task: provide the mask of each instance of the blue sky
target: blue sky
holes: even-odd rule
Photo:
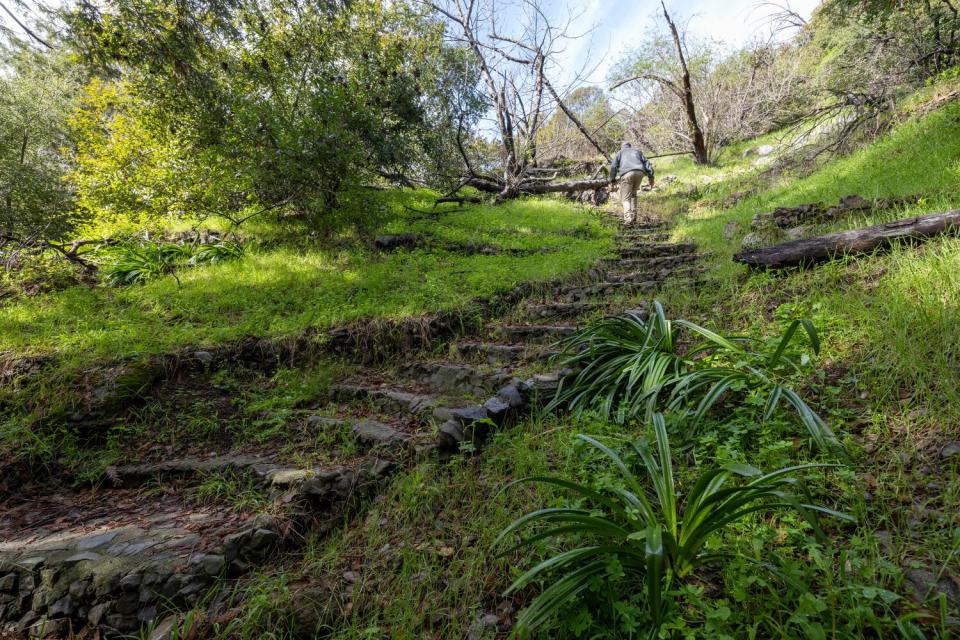
[[[563,83],[569,82],[588,61],[599,67],[589,76],[590,83],[604,84],[609,70],[623,52],[632,48],[632,43],[642,36],[654,13],[661,11],[659,0],[545,0],[553,16],[565,16],[569,13],[578,17],[573,27],[580,33],[591,32],[586,36],[568,45],[560,65]],[[744,44],[754,36],[770,34],[765,19],[774,9],[761,6],[761,0],[666,0],[667,8],[678,22],[687,19],[690,32],[720,40],[731,46]],[[790,0],[789,6],[807,20],[821,0]]]
[[[584,83],[604,86],[610,69],[624,52],[630,50],[660,9],[659,0],[542,0],[547,12],[556,20],[572,16],[576,18],[571,31],[586,36],[568,43],[563,55],[559,57],[554,79],[555,84],[566,87],[585,66],[591,72]],[[716,39],[732,46],[743,44],[755,36],[768,34],[765,18],[775,9],[762,6],[764,0],[667,0],[667,6],[678,22],[685,21],[691,32]],[[821,0],[777,0],[780,5],[787,1],[791,9],[808,19]],[[512,0],[498,0],[498,22],[509,22],[516,5]],[[0,11],[0,24],[12,25],[8,17]],[[60,5],[65,0],[44,0],[49,5]]]

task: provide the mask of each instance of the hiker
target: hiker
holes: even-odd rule
[[[609,183],[612,191],[615,181],[620,180],[619,194],[624,211],[623,224],[630,224],[635,220],[637,212],[637,191],[645,174],[649,179],[649,189],[654,187],[654,171],[652,165],[639,150],[633,148],[629,142],[623,142],[621,149],[613,159],[609,169]]]

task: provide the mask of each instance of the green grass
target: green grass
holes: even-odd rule
[[[592,211],[555,199],[524,199],[499,206],[431,207],[436,194],[422,191],[378,191],[359,195],[321,224],[299,221],[255,220],[241,230],[245,249],[238,259],[196,266],[181,264],[170,274],[129,286],[78,286],[0,305],[0,360],[11,362],[25,356],[53,356],[53,365],[27,386],[0,391],[0,439],[13,454],[42,458],[62,457],[68,466],[90,460],[98,470],[119,454],[119,446],[103,452],[86,451],[83,439],[56,417],[80,405],[85,373],[105,363],[176,352],[187,347],[211,347],[248,336],[279,338],[328,329],[355,320],[406,319],[443,311],[470,310],[474,301],[503,293],[524,282],[546,282],[584,270],[613,247],[613,231]],[[286,412],[263,408],[270,418],[242,420],[237,437],[261,442],[284,432]],[[412,251],[379,252],[372,245],[376,234],[405,232],[421,233],[427,245]],[[455,250],[468,242],[505,250],[497,255],[474,254]],[[148,426],[133,424],[119,429],[111,441],[120,443]],[[38,430],[37,417],[55,415]],[[181,407],[167,408],[179,416]]]
[[[918,393],[935,395],[938,413],[960,416],[960,397],[957,393],[958,372],[950,362],[960,347],[952,303],[960,294],[960,240],[946,236],[917,247],[903,245],[873,257],[850,258],[810,269],[747,275],[747,269],[730,260],[753,216],[783,206],[812,202],[836,203],[843,195],[855,194],[870,198],[910,195],[925,196],[920,205],[848,217],[810,231],[817,233],[860,226],[960,207],[960,104],[954,103],[921,119],[910,120],[882,140],[850,156],[834,161],[799,181],[785,179],[728,209],[714,206],[695,207],[677,219],[676,235],[689,237],[714,254],[714,286],[697,296],[666,294],[675,307],[702,310],[718,303],[736,324],[765,327],[776,310],[814,313],[825,326],[828,359],[853,367],[867,377],[871,392],[884,401]],[[731,220],[741,225],[741,234],[729,241],[722,230]]]
[[[476,298],[503,292],[524,281],[544,281],[586,268],[611,246],[611,232],[586,210],[555,200],[524,200],[497,207],[478,206],[442,211],[434,221],[403,207],[425,208],[432,194],[422,192],[398,194],[387,192],[380,201],[381,211],[371,218],[382,222],[375,231],[394,233],[408,231],[432,234],[438,242],[481,242],[508,249],[530,250],[530,255],[468,255],[440,249],[378,253],[366,242],[345,234],[329,234],[326,242],[311,238],[306,230],[295,242],[251,248],[241,260],[189,268],[143,285],[119,288],[77,287],[0,307],[0,351],[8,356],[53,354],[78,366],[99,359],[168,352],[187,345],[212,345],[247,335],[276,336],[291,335],[310,327],[323,329],[358,318],[399,318],[462,307]],[[536,253],[546,247],[550,253]]]
[[[918,195],[924,198],[918,205],[845,218],[811,228],[812,235],[960,207],[960,104],[953,102],[931,113],[905,121],[884,138],[848,156],[828,162],[805,176],[744,177],[731,171],[730,177],[693,190],[694,176],[683,172],[672,192],[651,203],[661,211],[677,211],[675,236],[690,238],[713,253],[709,284],[697,291],[670,289],[660,295],[670,313],[703,320],[709,327],[732,326],[746,333],[774,335],[791,316],[811,316],[822,337],[821,374],[809,382],[809,390],[853,455],[845,492],[865,496],[853,510],[861,526],[837,543],[849,557],[858,557],[860,578],[901,595],[890,608],[902,613],[912,606],[900,572],[913,567],[945,568],[949,576],[959,574],[955,549],[960,529],[955,517],[960,491],[955,462],[942,461],[939,452],[944,443],[960,438],[960,371],[955,364],[960,353],[960,313],[960,239],[948,235],[915,245],[905,243],[872,255],[849,257],[813,267],[775,272],[751,272],[731,260],[755,215],[779,207],[811,202],[835,204],[840,197],[854,193],[867,198]],[[928,637],[953,637],[957,630],[944,627],[935,603],[925,609],[919,621]],[[731,193],[753,187],[754,193],[728,208],[721,204]],[[730,221],[741,226],[731,241],[722,231]],[[792,457],[798,463],[811,458],[806,454]],[[729,450],[744,451],[738,441]],[[862,607],[862,601],[845,605]]]
[[[806,486],[814,499],[856,517],[857,523],[828,528],[829,543],[817,541],[798,519],[786,516],[748,519],[713,541],[716,546],[749,558],[720,564],[712,574],[680,584],[676,593],[683,616],[664,628],[674,638],[782,638],[957,637],[957,626],[942,602],[919,603],[910,594],[904,572],[919,566],[957,578],[960,543],[958,457],[943,461],[938,453],[945,442],[960,439],[960,314],[960,240],[951,237],[781,273],[750,272],[731,260],[753,216],[778,206],[817,201],[832,203],[848,193],[871,197],[926,195],[920,205],[837,221],[814,231],[826,231],[941,210],[960,203],[960,105],[954,103],[919,119],[908,120],[883,139],[847,157],[832,160],[806,174],[765,175],[736,149],[728,151],[707,184],[686,160],[657,168],[660,174],[677,173],[675,185],[644,202],[661,214],[674,215],[676,237],[690,237],[712,253],[709,282],[701,288],[669,287],[659,294],[671,315],[687,317],[708,327],[774,338],[793,317],[811,317],[823,345],[802,393],[837,433],[850,453],[848,468],[826,472]],[[496,636],[495,628],[482,625],[484,613],[508,623],[543,588],[538,584],[508,600],[502,594],[523,568],[562,548],[548,541],[524,557],[497,558],[491,542],[497,530],[530,508],[570,504],[559,493],[544,489],[504,494],[501,489],[519,476],[538,473],[605,480],[597,465],[577,460],[574,432],[630,436],[632,427],[533,419],[500,436],[479,458],[458,460],[448,466],[425,464],[403,474],[367,515],[327,540],[315,542],[304,558],[294,558],[248,585],[249,602],[257,604],[225,634],[252,637],[266,628],[285,638],[305,625],[332,639]],[[790,435],[788,416],[782,412],[766,423],[756,421],[757,408],[745,405],[711,420],[677,461],[678,483],[690,482],[701,461],[750,464],[767,469],[828,459]],[[563,625],[544,632],[541,637],[628,637],[630,600],[617,609],[616,626],[600,626],[589,611],[570,609]],[[722,204],[732,193],[752,191],[732,207]],[[731,241],[722,230],[732,220],[742,227]],[[350,586],[342,577],[349,570],[359,579]],[[759,570],[756,562],[767,562],[773,571]]]

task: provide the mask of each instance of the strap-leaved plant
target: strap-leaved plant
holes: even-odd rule
[[[621,423],[640,418],[648,421],[656,411],[678,412],[690,418],[694,426],[730,391],[759,393],[764,399],[763,420],[769,419],[782,401],[792,407],[815,442],[823,449],[838,446],[837,439],[830,428],[790,385],[791,376],[802,372],[801,364],[788,354],[788,349],[803,329],[815,354],[819,352],[819,339],[813,324],[808,319],[794,319],[786,329],[774,350],[767,349],[761,340],[750,337],[725,337],[689,321],[668,319],[660,303],[654,300],[652,313],[646,318],[632,312],[595,321],[562,343],[564,350],[563,365],[578,372],[570,379],[563,381],[546,409],[553,410],[563,405],[576,414],[596,412],[606,419]],[[687,349],[679,349],[682,330],[696,341]]]
[[[528,477],[511,484],[540,483],[570,490],[579,498],[578,506],[543,508],[516,519],[497,538],[498,545],[519,531],[534,527],[533,531],[505,551],[504,555],[530,547],[548,538],[562,539],[564,551],[549,557],[519,576],[506,592],[510,594],[536,581],[543,581],[544,589],[517,618],[517,631],[523,635],[558,617],[576,599],[600,583],[605,590],[623,589],[629,592],[616,595],[628,597],[643,591],[652,626],[649,634],[653,638],[672,610],[671,592],[681,580],[706,563],[732,556],[707,550],[707,542],[726,527],[756,512],[792,509],[803,515],[819,534],[815,514],[821,513],[852,522],[852,517],[802,500],[789,491],[797,485],[796,472],[837,465],[809,464],[785,468],[766,474],[747,464],[734,464],[702,471],[684,497],[678,493],[671,462],[671,452],[663,415],[655,413],[652,419],[653,439],[632,442],[627,458],[591,436],[577,436],[606,456],[615,468],[615,479],[600,489],[559,477]],[[624,576],[611,575],[611,567],[620,567]],[[743,478],[740,484],[730,483],[733,478]]]

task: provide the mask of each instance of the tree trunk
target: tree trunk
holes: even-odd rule
[[[481,178],[470,178],[465,181],[465,186],[471,186],[482,192],[501,194],[503,199],[525,194],[539,194],[594,190],[606,186],[608,181],[604,179],[574,181],[557,183],[521,183],[507,193],[503,186]]]
[[[960,230],[960,208],[949,212],[909,218],[869,227],[798,240],[767,247],[742,251],[734,255],[734,260],[754,267],[780,268],[815,263],[831,259],[839,255],[863,253],[887,246],[899,239],[925,238],[943,233]]]
[[[603,179],[585,180],[557,183],[544,183],[524,184],[520,185],[519,189],[521,193],[530,194],[539,194],[563,192],[594,190],[603,187],[607,185],[607,180]]]
[[[610,156],[594,138],[572,111],[565,104],[546,77],[542,77],[542,82],[556,101],[558,106],[577,128],[588,142],[609,162],[611,160]]]
[[[666,9],[665,4],[661,1],[664,15],[668,23],[671,32],[680,66],[682,70],[682,95],[692,143],[695,162],[702,165],[707,164],[709,160],[705,138],[697,118],[689,70],[684,55],[682,45],[677,28]]]

